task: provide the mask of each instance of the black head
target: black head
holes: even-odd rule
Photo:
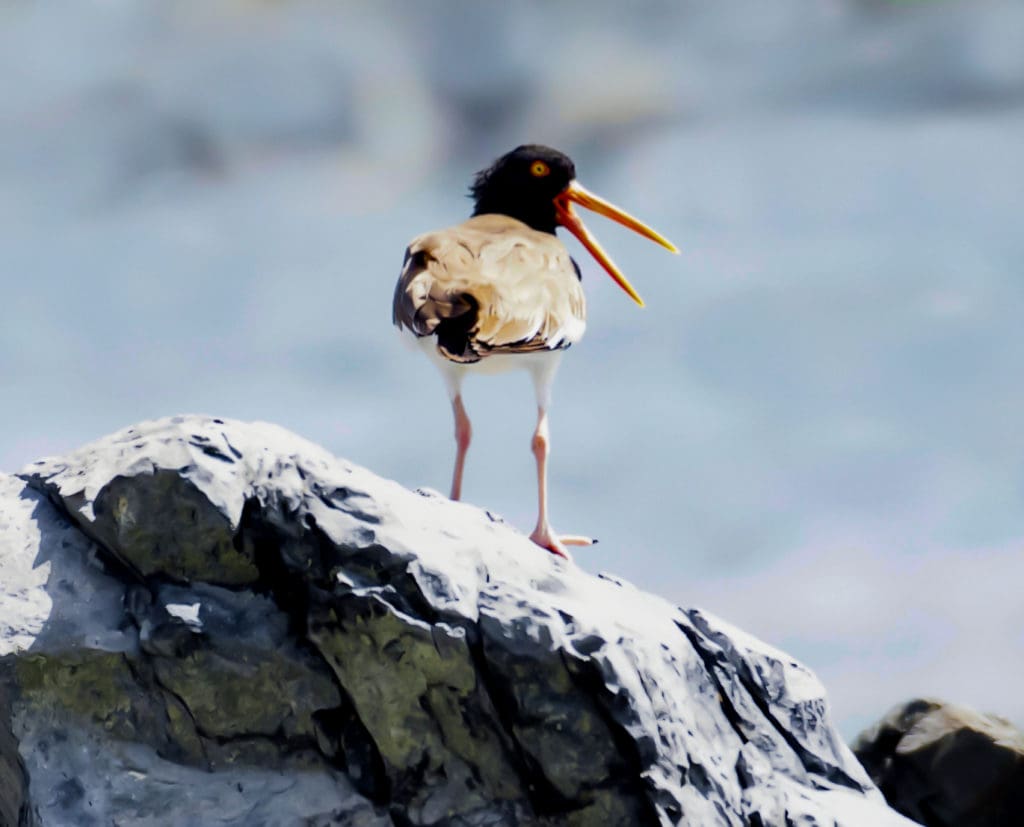
[[[554,198],[564,191],[575,178],[575,168],[571,159],[563,153],[542,145],[523,145],[501,157],[488,168],[477,174],[470,190],[475,203],[474,215],[498,213],[515,218],[537,230],[554,234],[557,222]]]

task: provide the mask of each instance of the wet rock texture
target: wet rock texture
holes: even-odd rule
[[[594,576],[548,554],[486,512],[378,478],[275,426],[180,416],[140,425],[0,480],[0,823],[27,825],[458,825],[906,825],[886,804],[830,724],[823,689],[812,674],[785,655],[698,609],[680,609],[606,575]]]
[[[1003,718],[978,713],[937,700],[917,699],[894,708],[879,723],[859,736],[853,748],[892,806],[927,827],[1014,827],[1024,822],[1024,735]]]

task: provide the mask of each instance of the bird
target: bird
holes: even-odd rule
[[[551,441],[547,414],[551,401],[551,387],[563,352],[582,338],[587,322],[581,270],[555,232],[561,226],[575,236],[610,276],[641,307],[644,301],[581,221],[573,205],[579,205],[611,219],[675,253],[680,252],[670,241],[625,211],[587,190],[576,179],[575,163],[562,151],[533,143],[513,149],[476,174],[469,190],[475,209],[464,223],[416,236],[407,246],[393,301],[392,324],[418,345],[441,371],[454,414],[456,453],[449,499],[461,500],[465,460],[472,436],[472,426],[462,398],[463,381],[468,374],[524,369],[531,374],[536,399],[537,418],[531,442],[537,473],[538,518],[530,540],[561,558],[569,558],[567,546],[585,546],[597,542],[587,536],[557,535],[549,520],[547,472]]]

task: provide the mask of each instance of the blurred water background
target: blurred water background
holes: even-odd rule
[[[0,4],[0,461],[7,471],[143,419],[187,411],[274,421],[406,485],[447,489],[453,452],[451,416],[441,382],[425,359],[404,349],[389,324],[392,290],[409,237],[465,218],[470,174],[520,142],[548,142],[575,157],[581,182],[653,224],[683,248],[677,258],[597,217],[588,222],[649,303],[637,309],[574,243],[591,304],[588,337],[566,355],[554,394],[552,482],[554,527],[598,536],[602,544],[575,556],[589,570],[611,570],[676,602],[701,605],[806,661],[825,682],[847,736],[909,694],[935,694],[1024,722],[1024,514],[1024,322],[1024,3],[860,0],[600,3],[394,2],[7,2]],[[528,531],[534,518],[533,397],[526,374],[470,380],[466,400],[475,424],[465,495]]]

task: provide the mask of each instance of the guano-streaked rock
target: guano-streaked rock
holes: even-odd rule
[[[680,609],[608,575],[594,576],[545,552],[486,512],[425,492],[407,491],[272,425],[180,416],[139,425],[0,480],[0,817],[25,825],[246,825],[701,825],[908,825],[888,807],[830,723],[824,691],[814,676],[787,656],[699,609]]]

